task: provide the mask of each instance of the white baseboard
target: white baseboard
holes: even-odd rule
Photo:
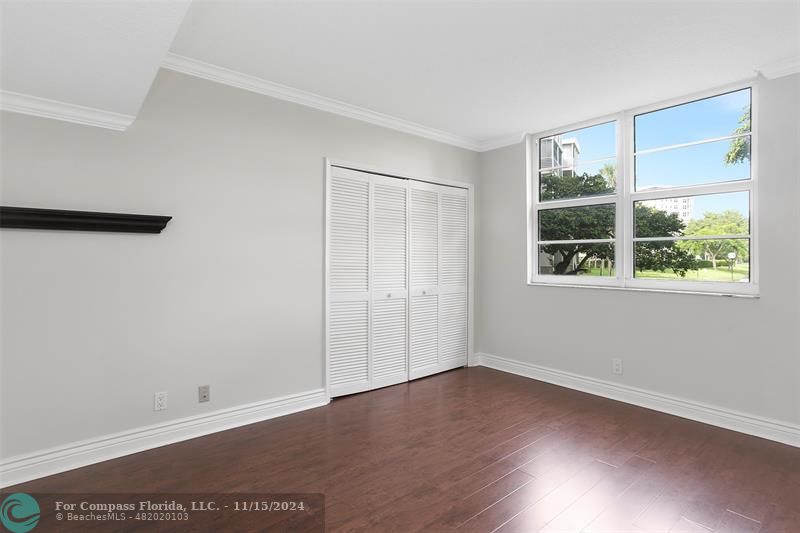
[[[329,402],[324,388],[215,411],[207,414],[197,415],[77,442],[32,453],[0,460],[0,488],[9,486],[104,461],[213,433],[325,405]]]
[[[795,446],[800,448],[800,426],[785,422],[752,415],[616,383],[610,382],[507,358],[479,352],[476,357],[482,366],[542,381],[670,414],[735,431]]]
[[[6,487],[100,462],[221,431],[325,405],[330,402],[323,388],[189,417],[87,440],[0,460],[0,488]],[[476,353],[469,361],[470,366],[479,365],[643,407],[724,428],[800,447],[800,426],[649,391],[485,353]]]

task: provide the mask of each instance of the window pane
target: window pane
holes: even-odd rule
[[[570,240],[607,239],[614,237],[615,219],[615,204],[603,204],[599,205],[539,210],[539,241]]]
[[[539,140],[539,169],[549,169],[541,174],[540,196],[542,200],[580,197],[601,194],[607,194],[614,191],[616,180],[615,160],[616,156],[616,122],[611,122],[571,131]]]
[[[750,116],[751,92],[749,88],[636,116],[634,120],[635,136],[635,151],[644,150],[726,136],[750,131]]]
[[[582,164],[569,168],[559,168],[540,173],[540,199],[544,201],[557,199],[614,194],[616,183],[616,168],[614,159],[608,159],[586,164]]]
[[[730,193],[670,198],[634,202],[635,236],[639,238],[714,235],[746,235],[750,234],[749,223],[749,192],[736,192]]]
[[[666,241],[652,241],[636,242],[634,246],[635,278],[697,281],[736,282],[748,283],[750,275],[750,239],[723,239],[721,240]]]
[[[539,274],[546,275],[571,275],[612,277],[616,276],[614,257],[614,243],[573,243],[566,245],[539,245]]]
[[[635,180],[636,190],[693,185],[750,179],[750,136],[727,140],[643,154],[635,156]]]

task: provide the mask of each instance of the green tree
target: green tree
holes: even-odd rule
[[[732,165],[741,163],[750,160],[750,141],[748,136],[744,136],[735,138],[731,140],[729,149],[725,156],[724,160],[726,165]],[[744,111],[738,122],[739,126],[734,130],[733,134],[740,134],[750,132],[751,128],[751,111],[750,106],[747,106]]]
[[[603,205],[585,206],[539,211],[539,222],[540,240],[609,239],[614,237],[615,207],[612,203]],[[543,246],[541,251],[554,256],[553,273],[557,275],[575,275],[585,271],[584,264],[591,258],[614,260],[614,245],[603,243],[579,243],[577,244],[552,244]]]
[[[697,264],[691,252],[681,248],[676,241],[647,241],[635,243],[635,268],[641,272],[648,270],[664,271],[671,270],[680,277],[685,277],[688,270],[697,268]],[[674,213],[670,213],[638,203],[635,208],[635,231],[637,237],[674,237],[683,235],[685,226],[684,222]]]
[[[545,241],[613,239],[615,232],[615,204],[606,204],[556,209],[539,210],[539,239]],[[548,175],[541,178],[541,198],[547,200],[612,193],[614,189],[609,183],[616,183],[614,165],[607,165],[601,173],[591,175],[587,173],[568,176]],[[553,257],[553,273],[557,275],[576,275],[586,271],[585,264],[591,258],[614,261],[614,245],[609,243],[544,244],[541,250]],[[689,253],[676,247],[674,242],[648,242],[637,245],[637,268],[663,270],[671,269],[682,277],[694,265],[693,258]],[[636,210],[637,236],[672,236],[682,234],[684,224],[678,217],[640,204]]]
[[[703,218],[690,221],[685,231],[686,236],[703,236],[747,234],[749,230],[749,222],[740,212],[733,210],[727,210],[721,213],[708,212],[704,214]],[[736,253],[737,260],[746,260],[749,256],[748,245],[745,239],[736,240],[730,239],[723,240],[693,240],[680,242],[681,248],[695,255],[710,258],[713,268],[717,269],[717,261],[731,252]]]
[[[608,185],[612,190],[616,188],[616,166],[612,163],[605,163],[599,171],[599,173],[606,181]]]
[[[654,270],[663,271],[672,270],[677,276],[685,277],[688,271],[696,269],[698,265],[691,253],[683,249],[675,241],[653,241],[649,242],[635,242],[635,269],[641,272]]]
[[[542,200],[549,200],[599,195],[602,194],[610,194],[614,192],[615,187],[609,183],[605,177],[599,173],[591,175],[587,173],[577,174],[571,172],[561,175],[555,172],[549,172],[540,177],[541,197]]]

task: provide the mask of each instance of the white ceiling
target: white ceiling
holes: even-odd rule
[[[2,0],[2,70],[0,103],[4,109],[123,130],[134,119],[156,75],[159,65],[466,147],[481,149],[518,140],[521,133],[540,131],[752,77],[756,70],[775,64],[800,69],[800,0],[627,0],[508,1],[504,0],[195,0],[136,1],[128,0]]]
[[[191,7],[170,50],[176,54],[454,134],[478,144],[526,131],[539,131],[748,78],[760,67],[800,56],[800,0],[547,1],[334,1],[273,0],[262,2],[226,1],[196,1]]]
[[[82,1],[3,0],[0,48],[2,52],[2,75],[0,86],[4,92],[3,99],[7,99],[8,92],[30,98],[26,103],[41,107],[41,99],[52,100],[50,109],[57,107],[84,106],[99,114],[136,115],[165,56],[189,5],[189,0],[138,2],[126,0]]]

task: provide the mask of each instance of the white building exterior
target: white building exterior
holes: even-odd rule
[[[668,198],[653,200],[643,201],[642,204],[655,209],[671,214],[676,214],[684,223],[688,223],[693,218],[694,206],[694,198],[690,197],[680,197],[676,198]]]
[[[540,151],[540,166],[543,170],[552,168],[554,173],[558,175],[570,175],[578,164],[578,159],[580,152],[580,147],[578,141],[574,138],[563,139],[558,135],[553,137],[542,139]]]

